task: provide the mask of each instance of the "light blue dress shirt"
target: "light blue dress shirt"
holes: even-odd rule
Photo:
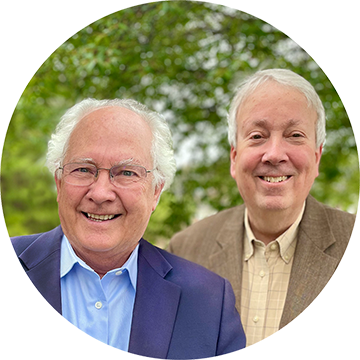
[[[83,261],[76,255],[65,235],[61,244],[61,267],[60,271],[61,283],[62,314],[66,319],[89,335],[107,344],[127,352],[128,349],[135,296],[136,292],[137,274],[138,245],[124,265],[120,268],[108,272],[102,279]]]

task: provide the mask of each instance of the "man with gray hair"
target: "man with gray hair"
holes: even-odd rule
[[[231,166],[230,173],[235,180],[244,204],[224,211],[196,223],[172,237],[168,250],[202,265],[228,279],[232,285],[236,296],[236,305],[241,317],[247,339],[247,346],[266,338],[290,322],[306,308],[322,290],[336,269],[348,243],[356,216],[329,207],[316,201],[309,193],[313,183],[318,174],[319,164],[325,139],[325,112],[318,95],[310,83],[290,70],[280,69],[258,71],[240,86],[231,104],[228,118]]]
[[[133,100],[102,100],[86,99],[68,110],[62,118],[49,143],[47,158],[47,166],[55,177],[59,215],[61,225],[46,233],[12,238],[14,248],[25,271],[38,290],[51,305],[70,322],[88,334],[105,343],[124,351],[155,358],[188,359],[211,357],[242,349],[245,345],[245,338],[238,313],[235,307],[235,297],[229,282],[206,269],[153,246],[142,238],[152,213],[156,207],[162,191],[170,186],[175,172],[171,134],[163,117]]]

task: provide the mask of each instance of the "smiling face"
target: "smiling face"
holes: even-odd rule
[[[136,246],[147,226],[151,213],[155,209],[162,187],[156,187],[152,185],[153,176],[150,172],[146,178],[127,187],[121,188],[116,187],[111,183],[108,170],[100,170],[97,180],[89,186],[77,186],[66,183],[62,177],[55,177],[58,193],[57,197],[60,221],[65,234],[78,256],[84,260],[99,255],[111,259],[121,258],[125,256],[125,260]],[[132,159],[132,164],[143,165],[148,171],[152,169],[153,161],[151,156],[152,134],[148,125],[140,116],[128,109],[116,107],[110,107],[97,110],[84,117],[78,124],[71,135],[69,144],[63,164],[71,162],[87,162],[95,165],[99,168],[109,168],[125,160]]]
[[[315,179],[318,175],[318,169],[321,155],[322,147],[316,148],[316,138],[315,127],[317,116],[316,112],[313,108],[309,107],[305,96],[295,89],[285,87],[272,81],[268,81],[262,85],[249,96],[244,101],[237,113],[237,147],[231,149],[231,175],[236,180],[239,191],[249,211],[249,216],[257,216],[263,211],[286,211],[298,215]]]

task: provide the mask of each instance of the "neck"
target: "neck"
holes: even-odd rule
[[[101,280],[106,274],[106,273],[117,268],[119,268],[124,265],[132,253],[136,246],[130,250],[125,251],[119,254],[109,254],[105,252],[83,251],[78,251],[80,250],[73,247],[74,251],[78,257],[82,260],[98,274]]]
[[[289,229],[294,222],[295,222],[301,211],[301,208],[297,211],[292,210],[291,212],[284,210],[266,210],[262,211],[257,209],[255,212],[248,208],[248,221],[255,238],[261,241],[266,245],[272,241],[276,239],[288,229]]]

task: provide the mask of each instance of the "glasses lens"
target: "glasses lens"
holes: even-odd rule
[[[140,180],[145,178],[146,176],[146,170],[144,167],[136,165],[117,165],[119,166],[114,166],[111,170],[111,175],[113,179],[113,183],[117,186],[126,186],[139,181]]]
[[[70,184],[82,186],[90,185],[95,179],[95,176],[97,172],[97,169],[95,165],[83,163],[71,163],[64,166],[64,170],[65,181]]]

